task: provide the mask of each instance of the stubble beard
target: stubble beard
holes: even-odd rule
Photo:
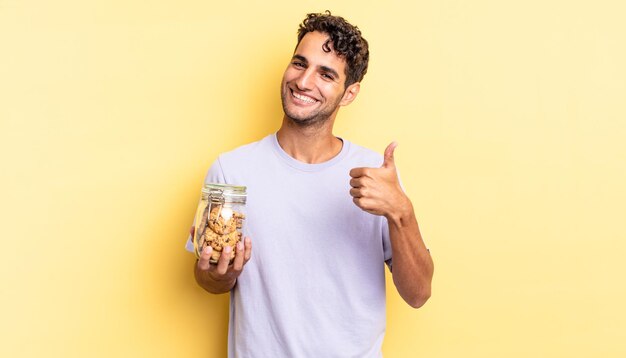
[[[324,125],[332,116],[341,101],[341,97],[339,97],[333,105],[327,108],[321,108],[307,116],[300,116],[290,110],[286,104],[287,100],[287,97],[291,95],[289,87],[282,91],[281,92],[281,100],[284,114],[290,121],[300,127],[318,127]]]

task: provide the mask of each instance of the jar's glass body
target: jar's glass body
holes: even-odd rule
[[[195,219],[194,246],[196,256],[199,257],[205,247],[210,246],[213,248],[212,254],[210,260],[211,263],[217,263],[224,247],[231,246],[233,250],[231,252],[231,262],[234,258],[236,253],[235,247],[238,242],[242,240],[245,217],[246,187],[224,184],[215,184],[211,183],[204,186]]]

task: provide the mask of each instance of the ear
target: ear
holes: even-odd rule
[[[356,82],[347,87],[341,100],[339,104],[341,106],[345,106],[351,103],[355,99],[358,94],[360,90],[360,82]]]

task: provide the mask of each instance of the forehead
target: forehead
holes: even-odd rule
[[[345,72],[346,63],[345,60],[337,55],[331,43],[328,43],[329,52],[323,50],[327,47],[323,45],[329,40],[329,36],[327,34],[315,31],[307,33],[302,39],[295,50],[294,55],[298,55],[306,58],[310,65],[315,66],[326,66],[332,68],[343,77]]]

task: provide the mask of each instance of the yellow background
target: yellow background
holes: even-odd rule
[[[381,152],[392,139],[400,142],[396,156],[406,190],[413,200],[423,233],[436,261],[433,296],[423,308],[412,311],[389,285],[388,328],[384,346],[385,357],[626,357],[626,287],[624,277],[626,198],[626,8],[621,1],[338,1],[334,2],[254,1],[246,2],[99,0],[20,1],[0,0],[0,105],[1,213],[0,357],[224,357],[226,352],[227,296],[210,296],[196,286],[192,276],[193,257],[183,249],[205,171],[218,154],[276,131],[280,123],[279,80],[295,45],[295,28],[307,12],[330,9],[360,26],[371,45],[371,65],[356,102],[339,113],[336,134]]]

